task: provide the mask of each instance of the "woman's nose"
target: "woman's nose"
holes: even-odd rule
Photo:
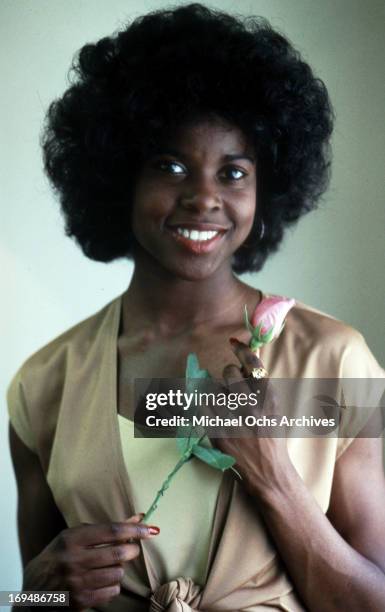
[[[200,183],[200,184],[191,185],[180,197],[180,205],[187,210],[211,210],[220,209],[222,206],[222,202],[220,194],[218,192],[217,186],[205,183],[204,184]]]

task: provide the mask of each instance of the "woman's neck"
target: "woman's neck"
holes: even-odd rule
[[[178,278],[164,271],[160,273],[148,269],[142,270],[140,265],[136,265],[131,282],[124,296],[123,306],[125,319],[132,330],[132,321],[140,328],[146,328],[149,324],[155,332],[161,336],[192,331],[198,326],[203,326],[207,323],[225,324],[234,320],[234,317],[242,316],[243,307],[252,289],[235,277],[230,267],[223,267],[208,278],[201,280],[191,281]]]

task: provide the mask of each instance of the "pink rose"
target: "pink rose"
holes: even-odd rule
[[[256,308],[249,323],[246,307],[245,310],[245,319],[246,325],[252,335],[250,346],[251,350],[255,350],[278,337],[282,331],[287,313],[295,304],[295,299],[279,296],[271,296],[263,299]]]

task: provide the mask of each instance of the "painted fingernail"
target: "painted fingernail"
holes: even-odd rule
[[[233,346],[234,344],[234,346],[238,344],[239,341],[235,338],[234,337],[230,337],[229,341]]]
[[[160,533],[160,529],[157,527],[153,526],[149,526],[148,529],[148,533],[151,535],[158,535]]]

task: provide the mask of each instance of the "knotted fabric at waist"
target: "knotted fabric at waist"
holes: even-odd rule
[[[202,588],[195,584],[191,578],[177,577],[179,578],[163,584],[156,588],[151,596],[149,612],[198,612],[200,603],[202,596]]]

